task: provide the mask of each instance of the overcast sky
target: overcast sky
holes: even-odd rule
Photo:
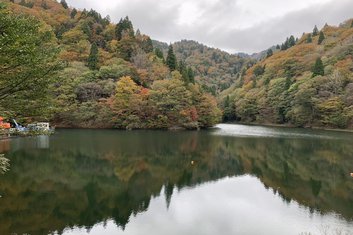
[[[315,24],[321,27],[326,23],[333,25],[337,25],[345,20],[353,17],[353,0],[98,0],[66,0],[71,6],[79,8],[95,9],[103,15],[110,15],[113,22],[117,22],[122,17],[128,15],[134,24],[135,29],[139,28],[141,32],[150,36],[154,39],[166,42],[174,42],[183,39],[189,39],[198,41],[204,44],[231,52],[245,52],[250,53],[262,51],[273,45],[282,43],[287,36],[294,35],[300,37],[303,32],[311,31]]]

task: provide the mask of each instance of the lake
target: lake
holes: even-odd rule
[[[178,235],[182,234],[199,235],[217,234],[262,235],[296,235],[300,234],[325,235],[353,235],[353,178],[349,175],[353,170],[353,133],[297,129],[222,124],[213,129],[200,131],[129,131],[107,130],[57,130],[55,135],[4,140],[0,141],[0,149],[10,161],[10,170],[0,177],[0,234],[32,234],[98,235],[109,234],[138,235]]]

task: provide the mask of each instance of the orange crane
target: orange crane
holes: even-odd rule
[[[4,118],[2,117],[0,117],[0,129],[10,129],[11,126],[10,123],[8,123],[4,122]]]

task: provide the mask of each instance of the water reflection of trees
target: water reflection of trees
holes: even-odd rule
[[[174,191],[187,186],[191,187],[227,176],[250,174],[257,176],[265,186],[281,197],[286,203],[294,200],[314,210],[319,210],[323,213],[333,210],[349,220],[353,219],[353,186],[347,172],[353,168],[351,143],[323,140],[299,139],[295,140],[287,139],[236,138],[212,136],[202,132],[184,132],[171,134],[167,132],[124,132],[118,135],[114,132],[100,132],[90,135],[90,132],[58,136],[59,140],[51,141],[51,149],[20,149],[10,155],[12,166],[12,170],[0,178],[0,186],[3,196],[0,209],[0,234],[22,233],[39,234],[61,231],[65,228],[75,226],[90,228],[97,223],[111,218],[124,229],[131,215],[147,210],[152,197],[159,195],[163,188],[169,206]]]
[[[6,158],[1,154],[0,155],[0,174],[3,174],[8,170],[9,166],[9,160]]]

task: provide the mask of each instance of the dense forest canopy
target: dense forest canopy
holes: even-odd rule
[[[221,120],[222,115],[218,105],[223,111],[223,120],[272,124],[283,124],[297,126],[316,126],[334,128],[353,128],[353,122],[353,61],[353,20],[348,20],[337,27],[326,25],[320,30],[316,25],[312,32],[303,34],[299,39],[291,35],[282,43],[256,54],[248,55],[241,53],[233,55],[218,49],[211,48],[194,41],[183,40],[169,45],[152,39],[135,28],[128,16],[122,17],[117,24],[111,22],[109,15],[104,17],[94,10],[81,10],[70,7],[65,1],[45,0],[12,0],[3,2],[1,6],[0,63],[0,110],[6,118],[16,117],[24,122],[39,120],[50,120],[58,126],[68,127],[165,128],[183,127],[192,129],[212,126]]]
[[[326,25],[320,30],[315,26],[313,32],[305,34],[299,39],[295,40],[293,36],[287,39],[281,46],[277,46],[275,50],[268,53],[267,58],[260,61],[245,72],[235,83],[231,88],[223,92],[221,96],[221,101],[224,111],[224,120],[235,120],[245,122],[286,124],[303,127],[308,126],[316,126],[332,128],[353,128],[353,122],[353,20],[349,20],[336,27]]]
[[[195,74],[196,80],[202,85],[203,89],[214,95],[216,95],[228,88],[238,79],[243,69],[247,69],[257,62],[256,60],[249,57],[243,58],[237,55],[233,55],[223,51],[203,45],[195,41],[187,40],[183,40],[172,44],[178,61],[181,61],[192,68]],[[159,49],[166,55],[168,50],[168,44],[154,40],[153,43],[155,47]]]
[[[177,62],[172,45],[166,59],[155,50],[150,37],[133,28],[133,24],[127,16],[122,18],[117,24],[112,23],[109,16],[103,17],[93,9],[81,11],[70,7],[64,0],[59,3],[53,0],[25,0],[21,1],[8,1],[2,5],[1,18],[1,33],[0,38],[1,46],[1,69],[0,106],[7,118],[16,117],[23,120],[52,120],[57,126],[76,127],[126,128],[130,129],[147,128],[165,128],[180,127],[193,129],[211,126],[219,122],[221,114],[214,97],[206,93],[199,84],[195,82],[193,69],[181,61]]]

